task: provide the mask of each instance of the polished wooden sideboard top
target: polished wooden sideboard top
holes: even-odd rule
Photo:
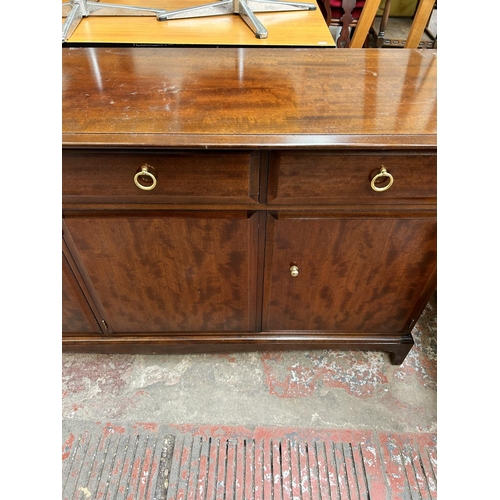
[[[64,47],[62,57],[62,138],[64,147],[164,147],[175,148],[198,147],[288,147],[326,148],[333,147],[385,147],[435,148],[437,127],[437,50],[407,50],[300,48],[145,48],[102,48]]]
[[[227,350],[338,348],[388,351],[394,364],[402,363],[414,342],[410,333],[436,286],[437,246],[436,193],[436,51],[424,50],[338,49],[318,48],[64,48],[63,53],[63,279],[63,349],[84,352],[201,352]],[[158,182],[151,192],[133,184],[144,168],[152,170]],[[376,190],[373,184],[385,169],[394,177],[394,187]]]

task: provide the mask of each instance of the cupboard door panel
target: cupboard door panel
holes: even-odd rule
[[[267,331],[320,330],[358,333],[399,333],[407,326],[412,312],[436,267],[436,220],[427,218],[418,219],[402,218],[319,218],[315,219],[287,218],[278,220],[268,216],[267,235],[263,329]],[[292,278],[290,266],[298,266],[298,275]]]
[[[77,281],[64,254],[62,256],[62,333],[101,333],[99,326]]]
[[[225,213],[185,213],[106,215],[68,217],[65,221],[75,249],[92,287],[102,306],[110,327],[115,333],[253,331],[255,327],[256,288],[257,214],[248,217],[247,212]]]

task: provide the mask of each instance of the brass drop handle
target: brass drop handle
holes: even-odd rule
[[[140,171],[135,174],[134,178],[134,182],[139,189],[149,191],[156,188],[157,180],[154,174],[149,170],[153,168],[146,164],[142,166]],[[152,181],[152,185],[145,185],[140,183],[139,180],[142,177],[149,177]]]
[[[297,277],[299,273],[299,270],[297,266],[294,265],[290,267],[290,273],[292,277]]]
[[[372,178],[371,183],[371,187],[374,191],[381,192],[388,190],[392,185],[394,181],[394,179],[392,175],[388,172],[384,166],[381,166],[379,173]],[[382,187],[377,187],[375,184],[378,179],[385,178],[385,177],[389,178],[389,183],[386,185]]]

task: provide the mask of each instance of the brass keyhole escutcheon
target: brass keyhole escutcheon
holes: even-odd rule
[[[290,267],[290,273],[292,277],[297,277],[299,274],[299,270],[297,266],[294,265]]]
[[[374,191],[381,192],[388,190],[392,185],[394,181],[394,179],[392,175],[388,172],[386,168],[382,165],[378,174],[374,176],[372,180],[371,181],[371,187]],[[377,181],[382,179],[386,179],[387,177],[389,180],[388,184],[384,186],[380,187],[376,186]]]
[[[142,190],[149,191],[155,188],[157,183],[156,175],[155,177],[154,172],[154,168],[147,164],[144,164],[141,168],[134,176],[134,184]],[[146,184],[142,184],[140,181],[142,178],[142,182],[151,182],[151,185]]]

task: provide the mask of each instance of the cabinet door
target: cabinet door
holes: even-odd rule
[[[65,237],[91,293],[107,324],[109,333],[194,332],[236,332],[253,331],[255,327],[256,291],[257,215],[243,211],[225,213],[195,212],[97,213],[92,216],[65,216]]]
[[[368,217],[336,218],[330,217],[277,219],[268,215],[263,323],[263,331],[290,331],[301,330],[355,333],[400,333],[412,323],[412,314],[434,278],[436,265],[436,220],[432,218],[380,218]],[[293,277],[290,270],[291,266],[297,266],[298,275]]]
[[[102,333],[94,315],[68,262],[66,257],[63,252],[62,259],[62,333],[80,333],[84,334],[91,333]]]

